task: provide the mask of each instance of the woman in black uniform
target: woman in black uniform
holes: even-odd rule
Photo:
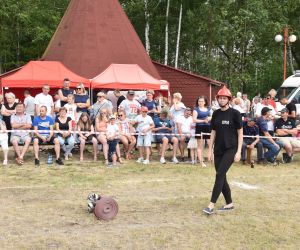
[[[214,156],[214,160],[216,173],[215,183],[209,205],[202,211],[209,215],[214,213],[214,206],[219,196],[222,193],[227,204],[223,206],[217,211],[226,211],[234,209],[232,201],[230,188],[226,178],[226,174],[234,161],[239,162],[240,161],[243,138],[242,120],[240,112],[229,107],[229,103],[232,98],[231,92],[224,86],[218,93],[216,97],[220,107],[220,109],[216,110],[213,114],[211,122],[211,138],[209,146],[208,159],[210,162]],[[214,155],[212,152],[214,147]]]

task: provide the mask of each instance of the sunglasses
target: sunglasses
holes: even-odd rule
[[[119,115],[117,116],[119,117],[123,117],[123,115],[121,114]]]
[[[149,113],[146,111],[142,111],[142,113]]]
[[[83,88],[76,88],[76,90],[81,90]]]

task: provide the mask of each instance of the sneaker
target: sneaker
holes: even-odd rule
[[[286,163],[291,163],[293,158],[291,157],[293,156],[288,156],[287,154]]]
[[[192,160],[191,163],[193,165],[195,165],[196,164],[194,160]]]
[[[179,162],[177,158],[175,157],[173,157],[172,160],[173,163],[178,164]]]
[[[3,160],[3,166],[5,166],[9,163],[8,162],[7,160]]]
[[[142,162],[142,163],[146,165],[148,165],[150,163],[149,160],[148,161],[147,159]]]
[[[35,166],[39,166],[40,164],[40,163],[39,159],[35,159],[34,162]]]
[[[286,153],[282,153],[282,163],[286,163],[287,161],[288,154]]]
[[[221,212],[222,212],[234,210],[234,206],[230,207],[228,207],[223,206],[217,210]]]
[[[163,156],[162,158],[161,156],[160,161],[161,164],[166,164],[166,162]]]
[[[138,158],[139,159],[135,162],[139,163],[143,163],[144,160],[143,157],[142,157]]]
[[[56,160],[56,164],[60,165],[64,165],[64,164],[61,158],[59,158]]]
[[[212,215],[214,213],[213,209],[211,209],[207,207],[202,210],[202,211],[208,215]]]

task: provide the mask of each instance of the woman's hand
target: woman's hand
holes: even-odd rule
[[[241,158],[241,152],[236,152],[234,159],[235,162],[239,162]]]

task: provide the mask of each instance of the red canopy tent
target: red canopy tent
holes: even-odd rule
[[[67,68],[60,62],[54,61],[30,61],[14,74],[8,76],[1,79],[2,87],[17,88],[41,88],[44,84],[48,84],[51,88],[61,88],[63,83],[64,78],[69,78],[71,82],[69,86],[74,87],[79,83],[83,83],[88,89],[90,86],[90,82],[89,80],[78,75],[71,71]]]
[[[130,89],[137,90],[147,90],[145,89],[169,91],[169,83],[165,81],[159,80],[153,77],[144,71],[139,65],[135,64],[111,64],[106,70],[99,75],[92,79],[91,84],[91,89],[117,89],[126,90]]]

